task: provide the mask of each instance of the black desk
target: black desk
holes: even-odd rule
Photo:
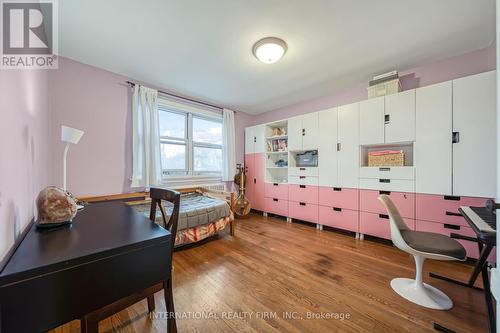
[[[88,313],[161,282],[170,276],[171,265],[170,258],[170,250],[171,234],[135,211],[131,207],[119,202],[90,204],[77,214],[71,226],[41,230],[32,225],[24,238],[0,273],[0,332],[36,332],[45,331],[81,317]]]

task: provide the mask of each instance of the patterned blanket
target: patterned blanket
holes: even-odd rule
[[[228,224],[234,220],[233,214],[227,202],[216,198],[209,197],[199,193],[190,193],[181,195],[178,229],[175,245],[177,246],[198,241],[211,236],[224,229]],[[142,203],[136,203],[132,204],[133,208],[149,217],[150,206],[150,202],[144,202]],[[170,202],[162,202],[168,220],[172,212],[173,206]],[[163,227],[163,222],[160,210],[157,209],[155,222]]]

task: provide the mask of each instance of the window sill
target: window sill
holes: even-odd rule
[[[163,177],[162,184],[170,188],[175,189],[198,186],[219,184],[223,183],[221,176],[216,176],[198,175],[196,176],[169,176]]]

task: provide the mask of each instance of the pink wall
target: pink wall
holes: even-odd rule
[[[68,165],[67,186],[70,191],[79,196],[113,194],[134,191],[130,186],[132,158],[131,141],[131,96],[126,77],[65,58],[60,58],[58,70],[51,72],[51,106],[53,114],[53,120],[52,143],[54,144],[55,162],[53,169],[53,177],[58,185],[62,185],[62,165],[61,161],[64,147],[59,138],[61,125],[66,125],[84,130],[85,133],[78,145],[71,146],[68,155]],[[236,137],[236,147],[244,147],[244,128],[250,126],[253,121],[253,117],[242,112],[237,112],[235,117]],[[243,163],[243,149],[237,149],[236,159],[238,163]]]
[[[415,88],[449,80],[465,76],[492,70],[496,68],[496,46],[491,46],[484,49],[478,50],[436,62],[405,70],[399,70],[402,84],[403,90]],[[333,92],[329,95],[315,99],[284,107],[261,114],[254,117],[254,125],[287,118],[294,116],[317,111],[331,107],[357,102],[367,98],[367,82],[363,82],[355,86]]]
[[[48,94],[48,72],[41,70],[0,70],[0,211],[0,259],[3,258],[14,242],[17,236],[23,231],[34,215],[34,201],[36,196],[41,189],[50,184],[49,168],[50,164],[49,125],[50,120]]]

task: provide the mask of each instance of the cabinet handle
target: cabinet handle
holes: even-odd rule
[[[458,132],[452,132],[452,143],[459,143],[460,141],[460,133]]]
[[[446,229],[459,230],[461,229],[460,226],[449,224],[444,224],[444,228]]]
[[[342,191],[342,188],[337,187],[333,187],[333,191]]]
[[[304,206],[306,206],[306,203],[302,202],[299,202],[299,205]]]
[[[307,177],[303,176],[299,176],[299,179],[305,179]]]
[[[333,207],[333,211],[341,212],[342,210],[342,208]]]
[[[305,129],[302,129],[302,136],[305,136]]]
[[[256,184],[256,179],[254,178],[253,182],[254,180],[254,184]]]
[[[300,188],[306,188],[306,185],[299,185]]]
[[[390,183],[390,179],[379,179],[379,182],[382,183]]]
[[[453,201],[460,201],[461,197],[460,199],[460,196],[455,196],[445,195],[444,198],[444,200]]]
[[[278,199],[274,198],[273,197],[273,201],[278,202]]]
[[[256,143],[256,137],[254,137],[254,143]]]
[[[307,169],[303,167],[300,167],[299,169],[300,171],[304,171]]]
[[[384,120],[387,125],[390,121],[390,115],[388,114],[384,116]]]
[[[457,216],[462,217],[462,214],[454,212],[446,211],[445,215],[446,214],[448,216]]]
[[[379,194],[382,195],[390,195],[391,193],[391,191],[379,191]]]
[[[279,184],[277,183],[273,183],[273,186],[279,186]]]
[[[337,143],[337,151],[340,151],[341,149],[341,143]]]
[[[379,218],[384,219],[389,219],[389,216],[385,214],[379,214]]]
[[[380,166],[379,171],[389,171],[392,169],[389,167],[381,167]]]

